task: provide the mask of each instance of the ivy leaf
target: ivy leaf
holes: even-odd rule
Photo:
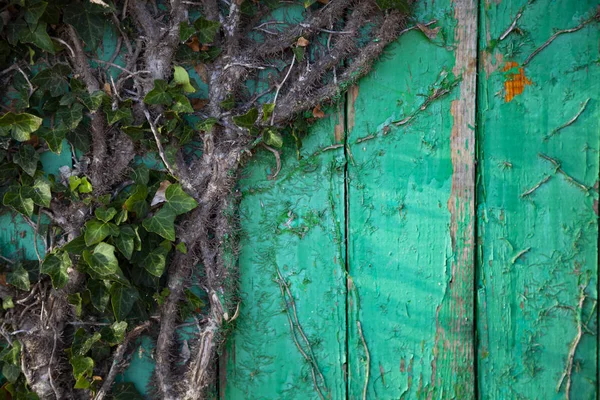
[[[105,19],[100,15],[90,12],[91,11],[86,2],[85,5],[75,3],[70,5],[64,10],[63,17],[64,22],[73,26],[85,43],[93,49],[97,47],[99,40],[103,37],[104,31],[104,25]]]
[[[262,105],[263,118],[263,122],[267,122],[271,117],[274,111],[275,107],[275,103],[267,103]]]
[[[117,273],[118,269],[118,261],[114,253],[115,249],[114,246],[101,242],[91,251],[87,250],[83,251],[83,257],[93,272],[102,277],[109,277],[113,274]]]
[[[258,117],[258,108],[252,108],[245,114],[233,117],[233,121],[236,125],[240,127],[249,129],[253,127]]]
[[[148,211],[149,206],[146,200],[148,193],[148,188],[144,185],[139,184],[134,187],[132,194],[129,197],[124,203],[124,207],[127,211],[135,213],[138,218],[143,218]]]
[[[175,246],[176,250],[183,254],[187,254],[187,247],[185,243],[184,242],[180,242]]]
[[[76,317],[79,318],[81,315],[83,307],[82,300],[80,293],[76,293],[72,294],[68,294],[67,299],[68,303],[74,306],[75,312]]]
[[[180,215],[188,212],[196,208],[198,204],[195,199],[186,193],[182,188],[180,184],[170,184],[166,189],[165,194],[165,198],[166,202],[164,208],[168,208],[176,215]]]
[[[66,251],[59,254],[48,254],[41,265],[40,272],[50,276],[54,289],[58,290],[65,286],[68,282],[68,278],[67,270],[73,264],[67,252]]]
[[[210,131],[217,122],[218,121],[214,118],[207,118],[209,119],[202,120],[198,122],[195,126],[197,130],[201,131],[206,132]]]
[[[221,25],[219,22],[215,21],[208,20],[204,18],[200,17],[194,22],[194,26],[198,32],[198,40],[204,44],[213,42],[218,31]]]
[[[13,187],[8,191],[4,194],[3,201],[3,205],[8,206],[12,208],[16,211],[29,217],[31,217],[33,213],[34,209],[34,201],[30,198],[24,197],[20,187]]]
[[[97,332],[92,335],[88,335],[84,328],[80,328],[75,332],[74,336],[71,349],[72,354],[76,356],[85,356],[92,348],[94,344],[100,340],[102,336],[101,336],[100,332]],[[81,299],[81,296],[78,297]],[[76,293],[78,295],[80,294]]]
[[[304,60],[305,53],[306,51],[306,47],[297,46],[293,46],[292,49],[293,53],[298,61],[301,62]]]
[[[77,381],[82,377],[91,376],[94,366],[94,360],[89,357],[77,356],[73,356],[70,360],[73,370],[73,374]]]
[[[67,140],[72,143],[75,148],[85,153],[89,151],[90,147],[90,137],[91,139],[90,131],[84,119],[84,123],[80,124],[76,129],[67,131],[66,136]]]
[[[283,140],[281,136],[277,130],[271,128],[267,128],[263,133],[263,139],[265,144],[278,148],[281,148],[283,145]]]
[[[133,169],[130,176],[131,178],[136,184],[141,185],[147,185],[149,181],[149,168],[143,163]]]
[[[113,400],[144,400],[144,398],[137,390],[134,384],[130,382],[126,382],[120,383],[115,384],[111,391],[112,397],[113,395]]]
[[[80,255],[83,251],[87,249],[88,247],[85,243],[84,235],[81,235],[72,240],[62,247],[63,250],[69,253]]]
[[[43,14],[47,7],[48,3],[44,1],[42,1],[32,4],[28,4],[25,10],[24,18],[27,23],[31,26],[35,26],[40,18]]]
[[[192,107],[188,98],[184,95],[180,93],[175,93],[171,95],[173,100],[174,100],[174,104],[170,108],[170,110],[179,113],[191,113],[194,111]]]
[[[180,34],[180,40],[182,43],[188,40],[196,31],[195,27],[191,26],[188,22],[181,22],[180,25],[179,36]]]
[[[182,86],[184,91],[187,93],[194,93],[195,91],[194,87],[190,84],[190,80],[188,72],[184,68],[179,66],[174,66],[174,82]]]
[[[102,329],[101,331],[102,339],[106,341],[110,346],[114,346],[119,344],[123,342],[128,324],[124,321],[116,322],[109,326]]]
[[[71,69],[68,65],[59,63],[50,68],[42,69],[31,81],[32,85],[38,86],[41,90],[48,91],[52,97],[58,97],[67,93],[69,87],[66,79],[71,73]]]
[[[132,105],[132,101],[129,99],[122,103],[119,107],[114,110],[112,109],[111,105],[107,103],[103,108],[103,110],[107,117],[107,122],[111,125],[117,123],[115,122],[123,121],[123,124],[129,124],[133,122],[133,118],[131,110]]]
[[[109,286],[108,289],[104,281],[94,279],[90,279],[87,283],[87,288],[90,294],[91,301],[92,305],[97,311],[102,312],[105,310],[110,298],[109,291]]]
[[[120,228],[120,235],[113,240],[118,250],[124,255],[126,259],[130,260],[132,256],[133,252],[135,248],[135,239],[137,235],[134,229],[129,225],[125,225]]]
[[[110,235],[115,236],[119,235],[119,228],[114,224],[109,222],[105,222],[97,219],[93,219],[86,222],[85,225],[86,228],[84,236],[85,240],[87,246],[91,246],[95,244],[100,242]]]
[[[108,222],[113,219],[113,218],[117,213],[116,209],[112,207],[111,207],[107,209],[103,207],[95,209],[95,216],[100,220],[107,223]]]
[[[111,288],[110,293],[113,312],[116,320],[120,321],[124,320],[131,311],[135,303],[139,298],[139,291],[134,287],[129,287],[118,284],[114,284]]]
[[[85,107],[90,111],[97,111],[102,104],[103,99],[107,97],[107,96],[102,90],[98,90],[90,94],[90,93],[86,91],[82,92],[78,97]]]
[[[11,131],[14,139],[18,141],[26,141],[30,139],[30,134],[36,131],[42,125],[42,119],[34,115],[26,113],[17,114],[12,112],[9,112],[0,117],[0,131],[2,130]]]
[[[21,374],[21,370],[19,366],[7,363],[4,363],[1,373],[8,381],[14,384],[17,380]],[[12,398],[10,397],[5,397],[8,398]]]
[[[154,81],[154,88],[145,95],[144,99],[144,103],[152,105],[170,105],[173,99],[169,93],[167,93],[168,85],[166,81],[158,79]]]
[[[157,277],[161,277],[164,272],[166,265],[166,258],[169,250],[162,246],[159,246],[153,250],[149,253],[144,258],[141,264],[145,270],[152,275]]]
[[[175,233],[174,224],[176,213],[172,209],[164,207],[158,211],[155,215],[143,221],[143,225],[145,229],[149,232],[153,232],[168,240],[173,241],[175,240]]]
[[[11,285],[21,290],[26,291],[30,291],[30,284],[29,275],[27,271],[21,264],[18,264],[12,271],[6,274],[6,283]]]
[[[19,31],[19,40],[23,43],[30,43],[35,45],[41,49],[49,53],[54,54],[55,52],[54,45],[50,37],[46,31],[46,23],[39,23],[33,28],[26,27]]]
[[[20,146],[18,150],[13,156],[13,162],[18,165],[22,168],[24,172],[33,177],[37,169],[37,165],[39,160],[39,155],[32,145],[26,144]]]
[[[62,125],[68,130],[72,130],[76,128],[83,119],[83,105],[80,103],[76,103],[71,107],[61,107],[56,113],[56,122]]]
[[[127,210],[123,209],[116,215],[115,220],[115,224],[119,225],[126,221],[127,221],[128,215],[128,214]]]
[[[62,143],[66,136],[67,129],[62,126],[60,126],[53,129],[42,127],[37,131],[37,135],[45,140],[47,144],[49,149],[56,154],[60,154],[62,150]]]
[[[25,197],[31,198],[34,202],[36,204],[43,207],[49,207],[51,199],[51,183],[42,175],[35,178],[33,186],[25,186],[21,188],[22,194]]]

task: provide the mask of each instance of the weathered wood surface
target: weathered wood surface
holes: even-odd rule
[[[480,5],[480,63],[478,144],[479,148],[478,238],[479,280],[477,313],[479,342],[478,357],[479,397],[483,399],[594,399],[598,395],[597,368],[597,309],[598,237],[597,222],[598,158],[600,126],[600,80],[599,51],[600,31],[598,23],[588,23],[575,32],[560,34],[539,53],[534,53],[559,30],[575,28],[598,12],[598,1],[535,1],[520,0],[509,2],[482,1]]]

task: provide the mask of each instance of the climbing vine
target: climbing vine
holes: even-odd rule
[[[313,119],[322,118],[321,104],[338,99],[372,64],[405,27],[410,0],[328,0],[291,2],[236,0],[171,1],[35,0],[1,0],[0,5],[0,85],[2,92],[0,119],[0,194],[4,211],[18,214],[34,231],[36,261],[1,257],[4,281],[0,286],[3,347],[0,357],[5,383],[0,392],[6,398],[139,398],[131,384],[113,384],[131,350],[130,342],[143,333],[156,340],[154,396],[165,399],[204,398],[214,380],[216,353],[237,315],[235,246],[236,242],[235,188],[239,167],[257,151],[269,150],[278,158],[284,135],[293,134],[297,141]],[[182,321],[195,321],[196,329],[189,358],[183,366],[173,362],[178,346],[174,331]],[[51,175],[41,168],[41,156],[68,152],[73,162]],[[108,36],[118,37],[113,55],[103,55],[102,42]],[[285,10],[296,10],[301,22],[286,22]],[[206,86],[189,77],[192,70]]]

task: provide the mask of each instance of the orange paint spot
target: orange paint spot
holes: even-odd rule
[[[510,61],[505,63],[503,70],[505,72],[510,71],[511,69],[518,68],[516,73],[507,73],[507,79],[504,83],[505,91],[505,102],[509,102],[517,95],[522,94],[526,85],[531,85],[532,82],[525,76],[523,67],[519,67],[518,62]]]

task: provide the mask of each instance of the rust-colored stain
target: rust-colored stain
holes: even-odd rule
[[[347,118],[348,130],[349,134],[353,129],[355,124],[355,103],[359,93],[359,88],[358,84],[353,86],[348,89],[349,101],[347,113]]]
[[[345,133],[344,114],[343,109],[343,105],[340,104],[337,111],[336,116],[337,122],[335,126],[334,127],[334,136],[336,143],[342,142],[344,139]]]
[[[504,83],[505,91],[505,102],[510,102],[517,95],[522,94],[524,90],[526,85],[531,85],[531,81],[525,76],[523,67],[519,67],[519,64],[513,61],[509,61],[504,64],[503,71],[506,72],[514,68],[518,68],[517,73],[513,73],[507,74],[507,79]]]

